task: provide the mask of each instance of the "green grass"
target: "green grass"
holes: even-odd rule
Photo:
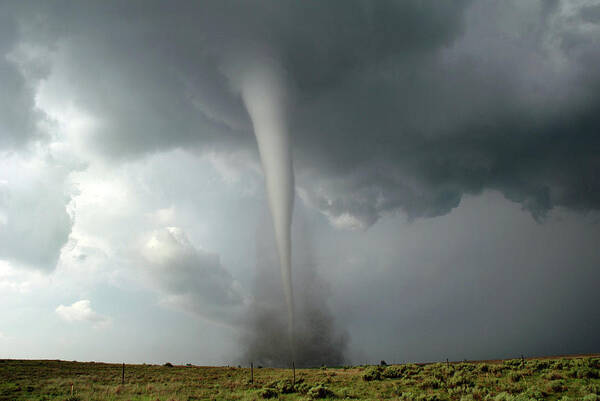
[[[0,360],[0,401],[36,400],[87,401],[131,400],[136,401],[246,400],[277,399],[292,400],[331,399],[379,400],[383,399],[431,401],[438,400],[503,400],[510,401],[533,400],[600,400],[600,357],[574,357],[567,358],[515,360],[484,362],[439,363],[419,365],[415,364],[317,369],[297,369],[295,386],[292,382],[292,372],[288,369],[254,369],[254,383],[250,382],[249,368],[142,365],[125,365],[125,384],[121,384],[121,364],[42,361]]]

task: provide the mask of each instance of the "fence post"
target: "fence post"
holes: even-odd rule
[[[253,362],[251,362],[251,383],[253,383]]]
[[[125,370],[125,365],[123,362],[122,367],[122,384],[121,382],[122,386],[124,384]]]
[[[293,360],[292,362],[293,378],[293,386],[295,386],[295,364]]]
[[[447,366],[448,369],[449,367],[449,362],[448,358],[446,358]]]

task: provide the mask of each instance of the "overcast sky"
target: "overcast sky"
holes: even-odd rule
[[[56,1],[0,1],[0,358],[50,358],[106,361],[235,364],[254,358],[270,361],[265,345],[286,334],[278,326],[284,301],[262,170],[252,124],[238,89],[240,76],[261,57],[279,66],[286,93],[286,123],[292,143],[296,197],[292,232],[294,289],[306,355],[327,355],[328,361],[348,363],[478,359],[531,355],[598,352],[600,252],[600,0],[375,1],[197,1],[193,2],[115,1]]]

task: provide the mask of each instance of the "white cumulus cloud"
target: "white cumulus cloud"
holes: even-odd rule
[[[94,324],[94,327],[103,327],[109,323],[108,317],[99,314],[91,308],[91,302],[88,300],[80,300],[69,306],[61,305],[58,306],[55,311],[62,319],[68,322],[90,322]]]
[[[180,227],[166,227],[152,232],[141,250],[145,268],[155,286],[164,296],[163,302],[185,309],[214,322],[233,322],[240,306],[244,305],[245,299],[241,286],[221,263],[219,255],[197,248],[190,242],[185,233]]]

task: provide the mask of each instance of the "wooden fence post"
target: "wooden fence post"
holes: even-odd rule
[[[253,383],[253,362],[251,362],[251,383]]]
[[[293,360],[292,362],[293,378],[293,386],[295,386],[295,364]]]
[[[123,362],[122,367],[122,385],[124,384],[125,370],[125,365]]]

